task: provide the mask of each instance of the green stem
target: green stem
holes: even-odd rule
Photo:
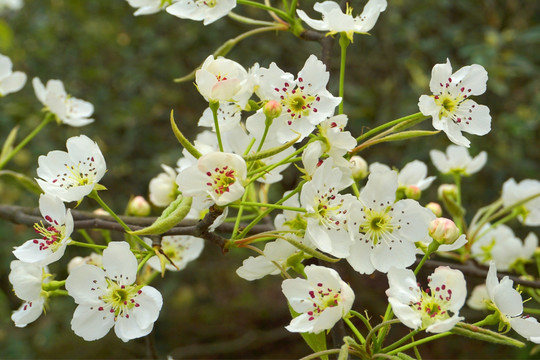
[[[381,350],[382,353],[387,353],[393,349],[399,346],[413,337],[420,331],[418,330],[413,330],[408,334],[400,339],[394,343],[382,349]]]
[[[355,335],[359,341],[363,344],[365,344],[365,339],[360,333],[358,330],[352,323],[349,318],[343,318],[344,322],[348,325],[351,330]]]
[[[155,252],[153,251],[149,251],[143,259],[139,264],[137,269],[137,273],[139,272],[149,259],[155,255]]]
[[[362,320],[362,321],[368,330],[371,331],[372,329],[372,327],[367,318],[358,312],[353,310],[350,310],[349,313],[356,317],[357,317]]]
[[[74,245],[76,246],[90,248],[96,250],[96,251],[101,253],[101,250],[103,250],[107,248],[107,246],[94,244],[85,243],[72,240],[69,244],[70,245]]]
[[[368,347],[372,337],[377,333],[375,350],[377,351],[385,337],[388,331],[389,326],[396,323],[400,323],[400,319],[387,320],[393,316],[391,305],[389,304],[386,311],[382,322],[374,327],[368,334],[366,338],[366,343]]]
[[[418,120],[423,118],[428,119],[421,112],[417,112],[419,113],[412,114],[389,122],[379,126],[371,130],[360,136],[356,139],[358,143],[359,142],[372,135],[391,127],[397,124],[408,121]]]
[[[108,205],[101,199],[96,190],[94,190],[87,196],[93,199],[106,211],[128,232],[133,231],[129,227]],[[149,245],[137,235],[132,235],[135,240],[144,248],[150,251],[153,251],[153,248]]]
[[[218,110],[220,106],[220,105],[219,101],[215,101],[214,100],[210,101],[209,106],[213,114],[214,126],[216,133],[216,134],[220,152],[224,152],[223,147],[220,131],[218,117]]]
[[[304,357],[299,360],[310,360],[314,359],[321,358],[321,359],[328,355],[337,354],[339,354],[341,350],[342,349],[329,349],[331,350],[326,350],[317,352]]]
[[[293,22],[294,18],[284,11],[270,6],[253,1],[247,0],[237,0],[237,4],[245,5],[254,7],[269,11],[274,13],[278,15],[285,20],[290,23]]]
[[[239,15],[233,12],[229,12],[228,16],[232,19],[241,23],[247,24],[249,25],[270,26],[274,26],[275,24],[271,22],[258,20]]]
[[[41,123],[29,134],[6,156],[4,158],[0,163],[0,169],[3,169],[6,164],[23,148],[50,122],[54,120],[54,114],[48,111]]]
[[[446,332],[434,335],[415,341],[412,342],[408,344],[393,350],[387,353],[387,355],[393,355],[404,351],[422,344],[448,336],[453,334],[450,332]]]
[[[270,204],[255,202],[245,202],[243,201],[238,203],[233,204],[229,205],[234,207],[234,206],[238,205],[243,206],[248,206],[263,207],[277,209],[293,211],[301,212],[305,213],[306,209],[303,208],[286,206],[275,204]]]
[[[341,101],[339,105],[338,114],[343,114],[344,94],[345,71],[346,65],[346,55],[347,49],[350,43],[349,38],[343,33],[341,32],[339,42],[341,49],[340,75],[339,86],[339,97],[341,97]]]

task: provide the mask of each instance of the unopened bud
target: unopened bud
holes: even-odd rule
[[[134,196],[130,201],[127,208],[127,215],[136,216],[147,216],[151,213],[151,208],[150,204],[146,201],[144,197],[140,196]]]
[[[263,107],[263,112],[267,118],[268,119],[273,119],[278,117],[281,113],[282,109],[282,105],[278,102],[274,100],[269,100]]]
[[[429,226],[429,233],[432,238],[440,244],[452,244],[458,239],[461,234],[461,232],[452,220],[440,217],[432,221]]]
[[[108,216],[109,214],[108,212],[101,208],[98,208],[93,211],[93,214],[100,216]]]
[[[439,199],[444,200],[445,198],[449,198],[453,200],[457,199],[457,192],[458,194],[457,186],[452,184],[443,184],[439,186],[438,191],[438,195]]]
[[[356,155],[351,157],[349,161],[352,167],[352,175],[355,180],[361,180],[367,177],[369,172],[368,170],[368,166],[367,162],[361,157]]]
[[[430,210],[438,217],[442,216],[442,208],[440,204],[433,202],[429,202],[425,207]]]
[[[421,197],[421,193],[422,193],[419,187],[414,185],[410,185],[405,188],[405,194],[406,198],[410,199],[417,200]]]

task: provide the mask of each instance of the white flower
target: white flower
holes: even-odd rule
[[[55,150],[50,152],[45,156],[41,155],[38,159],[39,165],[37,171],[38,178],[36,180],[45,193],[55,195],[65,202],[80,201],[93,190],[106,172],[106,165],[105,160],[97,144],[85,135],[78,136],[69,138],[66,143],[67,152]]]
[[[67,270],[69,274],[70,273],[76,268],[85,264],[99,266],[97,267],[102,267],[102,255],[93,252],[88,256],[84,257],[78,256],[75,257],[70,260],[67,266]]]
[[[269,69],[259,69],[259,87],[257,93],[261,100],[275,100],[282,105],[281,115],[273,120],[279,142],[291,141],[300,133],[302,139],[314,130],[317,125],[334,114],[335,107],[341,102],[341,98],[332,96],[326,89],[330,74],[326,70],[326,66],[312,54],[306,61],[304,66],[295,80],[293,75],[278,68],[275,63],[271,63]]]
[[[237,200],[243,195],[244,191],[243,183],[245,182],[247,174],[247,167],[243,158],[238,155],[230,153],[213,152],[204,155],[199,158],[196,165],[190,167],[180,172],[176,180],[179,189],[183,195],[190,196],[201,196],[209,198],[219,206],[226,205]]]
[[[280,267],[285,270],[288,268],[287,261],[291,255],[295,254],[298,250],[297,248],[281,238],[275,241],[266,243],[263,251],[264,255],[255,257],[251,256],[243,261],[243,265],[236,270],[237,275],[246,280],[251,281],[260,279],[267,275],[275,275],[281,273]]]
[[[178,0],[127,0],[130,6],[137,8],[134,14],[135,16],[144,15],[148,15],[156,13],[162,10],[168,6],[173,2]]]
[[[236,0],[177,0],[179,1],[166,8],[166,12],[183,19],[190,19],[195,21],[199,21],[203,20],[203,24],[206,25],[210,24],[219,19],[227,15],[236,5]]]
[[[9,57],[0,54],[0,97],[4,96],[11,93],[18,91],[25,85],[27,78],[26,74],[22,72],[18,71],[14,72],[12,70],[12,63]],[[0,11],[2,6],[0,3]]]
[[[177,175],[176,171],[172,168],[166,165],[162,164],[161,166],[164,171],[156,176],[150,180],[149,185],[149,198],[152,203],[156,206],[161,207],[167,207],[170,203],[176,199],[177,195],[177,188],[176,179]]]
[[[480,65],[475,64],[463,67],[452,75],[452,68],[449,60],[444,64],[438,64],[433,67],[430,89],[434,95],[421,95],[418,104],[421,112],[426,116],[432,116],[434,128],[445,132],[450,140],[457,145],[469,147],[470,141],[461,134],[462,131],[477,135],[485,135],[491,130],[491,118],[488,107],[477,103],[468,97],[483,94],[486,89],[486,84],[488,77],[486,70]]]
[[[338,193],[351,184],[350,177],[348,182],[341,183],[337,181],[341,178],[341,171],[337,168],[332,168],[332,160],[327,160],[316,170],[311,181],[304,184],[300,195],[300,199],[301,207],[307,211],[304,215],[307,220],[307,224],[305,237],[319,249],[337,257],[343,258],[349,255],[349,249],[352,244],[352,240],[348,232],[347,221],[348,212],[355,199],[352,195],[348,194],[342,195]]]
[[[487,287],[485,284],[481,284],[474,287],[473,291],[472,291],[471,295],[467,301],[467,305],[471,308],[477,310],[487,310],[487,301],[489,301],[489,295],[487,291]]]
[[[66,93],[62,81],[58,80],[49,80],[45,87],[39,78],[35,77],[32,82],[36,96],[41,103],[52,113],[56,115],[57,121],[71,126],[78,127],[91,123],[95,120],[90,117],[94,110],[93,105],[88,102],[71,96]]]
[[[445,266],[439,266],[428,279],[429,285],[429,290],[421,290],[411,269],[399,269],[392,267],[388,272],[389,288],[386,292],[393,311],[401,322],[408,327],[414,329],[423,329],[427,332],[440,333],[450,330],[458,321],[465,319],[457,315],[465,302],[466,296],[466,282],[462,273],[458,270],[451,269]]]
[[[46,299],[46,293],[42,291],[42,283],[50,281],[46,275],[47,269],[39,265],[26,263],[18,260],[13,260],[10,265],[11,271],[8,278],[13,287],[16,296],[25,301],[18,310],[14,311],[11,318],[17,327],[24,327],[29,323],[33,322],[41,315]]]
[[[251,96],[251,91],[245,86],[247,82],[247,71],[238,63],[232,60],[221,57],[214,59],[214,55],[210,55],[205,60],[200,69],[197,70],[195,76],[195,82],[199,91],[208,102],[213,101],[236,102],[243,108]]]
[[[435,167],[443,174],[454,173],[469,176],[477,172],[483,168],[487,161],[487,154],[484,150],[472,159],[468,151],[465,147],[454,145],[449,145],[446,150],[446,154],[438,150],[430,150],[430,157]]]
[[[428,188],[435,179],[437,177],[433,176],[427,177],[427,168],[426,164],[419,160],[415,160],[408,163],[399,171],[398,177],[398,181],[399,187],[407,188],[410,187],[415,187],[422,191]]]
[[[128,243],[124,242],[111,242],[103,252],[103,269],[92,265],[83,265],[72,270],[66,281],[65,287],[78,305],[74,313],[71,323],[73,332],[88,341],[99,339],[105,336],[114,325],[115,334],[124,342],[147,335],[152,330],[154,323],[157,319],[162,305],[162,296],[154,287],[135,284],[137,269],[137,259],[130,250]]]
[[[513,288],[513,281],[508,278],[508,276],[504,276],[500,282],[497,277],[497,269],[495,264],[491,262],[486,281],[487,292],[490,300],[490,305],[495,307],[500,317],[500,320],[503,324],[508,325],[520,335],[524,337],[528,340],[535,343],[540,343],[540,323],[534,318],[522,315],[523,309],[523,305],[521,296],[519,292]]]
[[[502,194],[503,205],[506,207],[512,206],[518,202],[530,197],[537,196],[518,207],[520,213],[518,216],[518,220],[525,225],[530,226],[536,226],[540,225],[540,195],[540,181],[529,179],[522,180],[519,184],[512,178],[503,183]]]
[[[471,247],[471,254],[475,259],[481,263],[488,264],[493,261],[498,269],[505,271],[509,270],[517,261],[525,262],[530,261],[538,245],[538,238],[534,233],[530,232],[523,242],[515,236],[511,228],[503,224],[501,224],[489,230],[489,225],[486,226],[487,232],[475,241]]]
[[[16,248],[13,252],[16,257],[20,260],[29,263],[34,263],[38,265],[44,266],[56,261],[62,257],[65,251],[67,244],[71,241],[70,236],[73,230],[74,224],[70,209],[66,210],[64,203],[58,197],[48,194],[40,194],[39,205],[41,214],[48,224],[38,223],[34,224],[34,230],[42,237],[26,241],[23,245]]]
[[[219,128],[221,132],[227,131],[233,128],[239,124],[241,117],[242,106],[235,102],[224,101],[220,101],[219,107],[217,111],[218,122]],[[211,127],[215,132],[215,125],[212,111],[209,106],[203,113],[198,123],[199,126]]]
[[[197,259],[200,255],[204,247],[204,240],[193,236],[181,235],[177,235],[173,236],[164,236],[161,240],[161,249],[174,264],[174,266],[167,261],[165,267],[168,271],[178,271],[184,269],[190,261]],[[148,265],[157,271],[161,271],[161,263],[158,256],[154,256],[148,260]]]
[[[317,265],[310,265],[305,268],[307,279],[287,279],[282,282],[282,290],[293,310],[300,314],[291,321],[290,325],[286,326],[286,329],[292,332],[302,332],[319,333],[325,330],[331,329],[335,323],[348,313],[351,308],[355,298],[354,293],[348,284],[343,281],[335,270]]]
[[[346,33],[346,36],[353,42],[353,33],[366,33],[373,28],[381,12],[385,10],[387,6],[386,0],[369,0],[360,16],[352,17],[352,10],[347,3],[347,12],[343,13],[339,4],[333,1],[325,1],[321,3],[315,3],[314,10],[322,14],[322,20],[316,20],[312,19],[302,10],[297,10],[298,16],[312,28],[319,31],[328,31],[328,35],[332,35],[338,33]]]
[[[435,217],[431,211],[419,205],[415,200],[407,199],[395,202],[398,184],[396,171],[382,169],[372,172],[365,187],[360,192],[359,201],[352,204],[347,221],[350,233],[354,240],[347,260],[357,272],[369,274],[376,270],[386,272],[393,266],[397,268],[404,268],[412,264],[415,260],[416,249],[415,242],[424,240],[428,235],[428,226]]]

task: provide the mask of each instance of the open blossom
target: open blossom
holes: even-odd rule
[[[27,78],[26,74],[22,72],[18,71],[14,72],[12,70],[12,63],[9,57],[0,54],[0,97],[4,96],[11,93],[18,91],[25,85]],[[0,5],[0,11],[2,6]]]
[[[487,106],[477,104],[470,96],[479,95],[485,93],[488,75],[485,69],[480,65],[476,64],[463,67],[453,74],[449,59],[445,64],[438,64],[433,67],[430,88],[433,95],[422,95],[418,103],[420,111],[426,116],[432,116],[434,128],[445,132],[450,140],[457,145],[468,147],[471,142],[462,135],[461,131],[477,135],[485,135],[491,130],[491,117]]]
[[[518,220],[525,225],[530,226],[536,226],[540,225],[540,181],[531,179],[522,180],[519,184],[512,178],[503,183],[502,194],[503,206],[508,207],[514,205],[519,202],[531,197],[535,197],[518,207],[519,212]]]
[[[156,13],[164,9],[172,3],[178,0],[127,0],[130,6],[137,8],[134,14],[135,16],[144,15],[148,15]]]
[[[65,287],[78,305],[74,313],[71,323],[73,332],[88,341],[96,340],[105,336],[113,326],[117,336],[125,342],[131,339],[142,337],[150,333],[162,307],[162,297],[158,290],[150,286],[144,286],[135,284],[137,269],[137,260],[131,251],[127,242],[111,242],[103,252],[103,269],[93,265],[82,265],[73,269],[66,281]]]
[[[196,21],[201,21],[202,19],[204,25],[208,25],[221,18],[227,15],[232,9],[236,7],[236,0],[177,0],[179,1],[166,8],[166,12],[183,19],[190,19]]]
[[[300,135],[298,142],[314,130],[316,126],[334,114],[335,107],[341,102],[341,98],[332,96],[326,88],[329,78],[329,74],[324,64],[312,54],[307,60],[296,78],[291,74],[279,69],[275,63],[271,63],[268,69],[259,68],[259,87],[256,94],[263,100],[273,100],[280,103],[282,107],[281,115],[273,120],[277,137],[280,142],[290,141]]]
[[[40,237],[35,239],[29,240],[22,245],[16,248],[13,252],[16,257],[20,260],[29,263],[35,263],[42,266],[47,265],[60,259],[64,254],[67,244],[71,241],[70,236],[73,230],[74,224],[70,209],[66,210],[64,203],[58,197],[48,194],[40,194],[39,205],[41,214],[48,224],[44,226],[43,222],[34,224],[34,228],[36,232]]]
[[[361,273],[371,274],[375,270],[386,272],[392,267],[404,268],[414,263],[416,256],[416,249],[415,242],[424,240],[428,235],[428,228],[430,223],[435,217],[433,213],[412,199],[406,199],[395,202],[398,185],[397,172],[379,167],[376,171],[372,171],[365,186],[360,193],[359,201],[354,203],[348,213],[347,225],[351,236],[354,240],[347,260],[355,270]]]
[[[55,195],[65,202],[80,201],[96,187],[106,171],[106,163],[101,151],[96,143],[85,135],[78,136],[69,138],[66,143],[67,152],[55,150],[49,152],[46,156],[42,155],[38,159],[37,179],[36,180],[45,193]]]
[[[331,329],[335,323],[348,313],[352,306],[355,296],[350,286],[341,279],[336,271],[332,269],[315,265],[310,265],[304,268],[307,279],[287,279],[282,282],[282,290],[293,310],[301,314],[290,321],[290,325],[286,326],[286,329],[292,332],[302,332],[319,333],[325,330]]]
[[[421,192],[429,187],[435,179],[435,176],[427,177],[428,168],[424,162],[417,160],[413,160],[405,165],[398,173],[398,194],[402,197],[412,198],[416,200],[420,198]],[[376,171],[380,169],[391,170],[388,166],[380,163],[374,163],[369,166],[371,172]]]
[[[178,271],[184,269],[190,261],[197,259],[200,255],[204,247],[204,240],[193,236],[181,235],[177,235],[173,236],[164,236],[161,240],[161,249],[166,256],[175,264],[173,265],[166,259],[165,268],[170,271]],[[148,260],[148,265],[157,271],[161,271],[161,263],[158,256],[154,256]]]
[[[322,20],[316,20],[311,18],[302,10],[297,10],[298,16],[312,28],[319,31],[328,31],[328,35],[332,35],[338,33],[345,33],[348,38],[353,41],[353,33],[366,33],[373,28],[381,12],[385,10],[387,6],[387,0],[370,0],[365,6],[363,12],[358,16],[352,17],[352,9],[347,5],[346,13],[343,13],[339,4],[333,1],[325,1],[321,3],[315,3],[314,10],[322,14]]]
[[[469,154],[468,150],[464,147],[455,145],[449,145],[444,153],[438,150],[430,150],[430,156],[433,164],[441,173],[446,174],[450,173],[461,174],[467,176],[474,174],[483,168],[487,160],[487,153],[483,151],[473,158]]]
[[[487,304],[487,309],[495,309],[498,314],[501,323],[512,328],[520,335],[524,337],[528,340],[535,343],[540,343],[540,324],[535,318],[522,315],[523,311],[523,304],[520,292],[513,288],[513,282],[508,276],[504,276],[500,282],[497,277],[497,269],[493,261],[490,265],[486,281],[486,286],[488,298],[482,300]]]
[[[14,311],[11,318],[17,327],[24,327],[28,324],[34,321],[41,315],[46,299],[46,293],[42,291],[42,283],[49,281],[49,277],[46,275],[47,271],[45,267],[34,264],[27,263],[17,260],[13,260],[10,265],[11,271],[8,278],[13,287],[16,296],[25,301],[18,310]]]
[[[219,206],[226,205],[239,199],[243,194],[245,190],[243,184],[245,182],[247,174],[247,167],[243,158],[238,155],[230,153],[213,152],[204,155],[199,158],[196,164],[179,172],[176,181],[178,185],[178,189],[186,196],[200,196],[210,199]]]
[[[71,96],[66,93],[62,81],[58,80],[49,80],[45,87],[39,78],[35,77],[32,82],[34,88],[35,94],[38,99],[51,113],[55,114],[58,122],[75,127],[83,126],[93,122],[95,120],[91,118],[94,108],[92,104],[88,102]]]
[[[465,319],[457,315],[465,302],[466,296],[466,282],[462,273],[458,270],[451,269],[445,266],[439,266],[428,279],[430,289],[422,290],[419,286],[412,270],[392,268],[388,271],[389,288],[386,292],[393,311],[402,323],[412,329],[425,329],[426,332],[439,333],[450,330],[458,321]]]
[[[299,249],[282,239],[277,239],[276,241],[268,242],[265,245],[263,252],[265,254],[255,257],[251,256],[243,261],[242,266],[236,270],[237,275],[246,280],[251,281],[260,279],[267,275],[274,275],[282,273],[280,267],[286,270],[288,269],[287,261],[289,257],[296,253]]]
[[[511,228],[503,224],[501,224],[491,229],[488,224],[485,228],[489,230],[474,242],[471,248],[471,254],[479,263],[489,264],[492,260],[499,270],[507,271],[517,262],[527,262],[531,260],[538,245],[538,238],[533,232],[529,233],[523,242],[515,236]]]

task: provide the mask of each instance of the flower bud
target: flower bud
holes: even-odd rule
[[[93,211],[93,214],[100,216],[109,216],[109,213],[103,209],[102,208],[98,208]]]
[[[281,113],[282,109],[282,105],[278,102],[274,100],[269,100],[263,107],[263,112],[267,118],[273,119],[278,117]]]
[[[406,187],[404,192],[406,197],[406,198],[410,199],[417,200],[419,199],[421,195],[421,191],[419,187],[414,185],[410,185]]]
[[[368,166],[367,162],[361,157],[356,155],[351,157],[349,161],[351,165],[353,178],[358,181],[363,179],[367,177],[369,172],[368,170]]]
[[[446,199],[444,198],[449,198],[454,200],[457,199],[457,186],[452,184],[443,184],[439,186],[438,191],[438,198],[442,200]]]
[[[438,217],[442,216],[442,208],[440,204],[433,202],[429,202],[425,207],[430,210]]]
[[[452,220],[440,217],[432,221],[429,226],[429,233],[432,238],[440,244],[452,244],[458,239],[461,234],[461,232]]]
[[[130,201],[127,208],[127,215],[136,216],[147,216],[149,215],[151,211],[151,207],[149,203],[141,196],[134,196]]]

